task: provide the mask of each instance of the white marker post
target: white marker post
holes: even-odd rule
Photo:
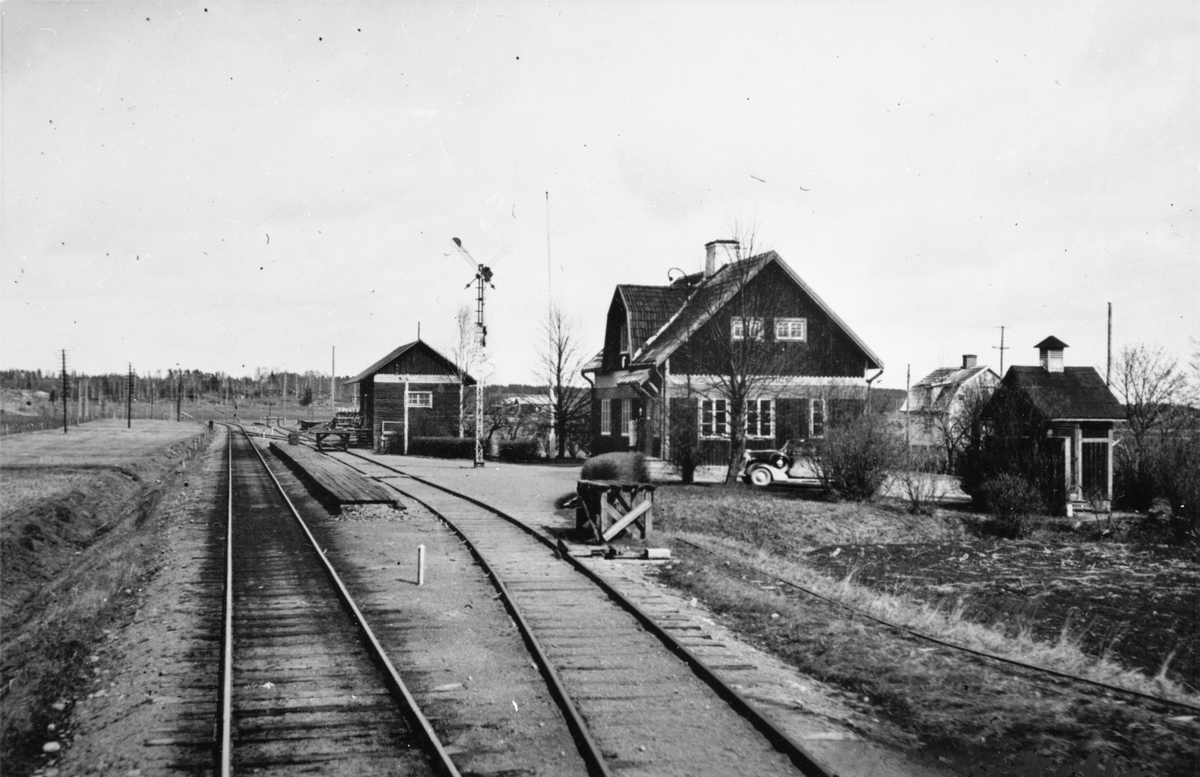
[[[424,583],[425,575],[425,546],[422,544],[418,546],[417,577],[417,585],[421,587]]]

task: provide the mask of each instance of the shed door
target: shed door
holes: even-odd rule
[[[1094,494],[1099,494],[1108,497],[1108,456],[1109,446],[1107,441],[1092,441],[1084,440],[1082,444],[1082,467],[1081,476],[1084,497]]]

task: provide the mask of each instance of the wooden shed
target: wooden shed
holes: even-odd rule
[[[458,436],[462,418],[462,386],[475,385],[475,380],[453,362],[419,339],[397,348],[348,381],[346,385],[354,385],[363,426],[370,430],[374,449],[378,451],[392,450],[407,453],[409,440],[415,437],[445,437]]]

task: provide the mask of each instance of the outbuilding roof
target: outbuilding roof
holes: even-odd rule
[[[1048,420],[1120,420],[1125,418],[1125,409],[1111,392],[1093,367],[1065,367],[1062,372],[1052,372],[1039,366],[1012,366],[1004,377],[1004,383],[1021,389]]]

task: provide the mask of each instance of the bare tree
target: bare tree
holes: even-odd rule
[[[768,324],[786,315],[786,299],[782,285],[763,282],[753,283],[768,260],[756,250],[754,233],[738,229],[735,224],[735,235],[739,232],[736,259],[717,271],[708,287],[698,292],[707,295],[706,303],[711,307],[709,321],[688,343],[693,356],[703,353],[703,361],[713,366],[711,390],[725,400],[728,423],[726,427],[729,441],[727,483],[735,482],[745,449],[748,416],[757,415],[758,409],[750,403],[776,396],[787,384],[789,375],[795,372],[794,360],[777,340],[773,331],[767,331]]]
[[[456,320],[457,341],[451,350],[455,365],[459,382],[459,413],[458,436],[464,438],[466,426],[465,421],[467,414],[473,416],[473,405],[469,407],[465,380],[470,366],[475,363],[478,351],[477,327],[469,307],[464,305],[457,310]]]
[[[556,304],[552,306],[543,331],[545,338],[541,359],[541,377],[549,388],[550,396],[550,421],[555,435],[557,455],[559,459],[565,458],[568,442],[587,420],[590,396],[586,388],[572,382],[580,375],[587,358],[587,352],[582,349],[577,324]]]
[[[1188,389],[1188,375],[1179,368],[1177,360],[1168,356],[1159,348],[1150,348],[1144,345],[1134,345],[1123,348],[1117,360],[1113,387],[1124,401],[1129,432],[1134,446],[1134,452],[1140,459],[1151,433],[1171,423]]]
[[[1128,431],[1118,451],[1116,478],[1126,505],[1147,510],[1158,497],[1166,497],[1177,511],[1200,495],[1200,479],[1194,475],[1200,459],[1197,412],[1187,405],[1197,399],[1189,378],[1200,378],[1200,354],[1195,354],[1195,363],[1189,365],[1191,373],[1159,348],[1136,345],[1123,348],[1115,364],[1113,388],[1124,401]]]
[[[929,414],[932,426],[940,439],[945,457],[944,461],[947,473],[955,471],[957,457],[967,444],[972,426],[976,422],[994,390],[994,386],[974,385],[963,389],[959,394],[943,412],[933,412]]]

